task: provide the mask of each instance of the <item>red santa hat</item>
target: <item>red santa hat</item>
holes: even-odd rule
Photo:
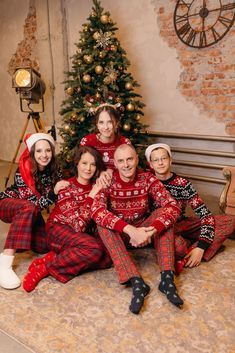
[[[40,197],[40,195],[37,190],[35,186],[35,182],[34,178],[32,174],[32,165],[31,160],[29,154],[32,147],[37,141],[42,140],[46,140],[50,142],[54,147],[55,143],[55,142],[51,135],[44,133],[37,133],[33,134],[27,134],[25,137],[24,141],[26,145],[26,149],[25,150],[20,157],[19,162],[19,168],[22,178],[27,186],[39,197]]]

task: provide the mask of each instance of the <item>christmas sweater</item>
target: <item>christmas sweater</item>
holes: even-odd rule
[[[14,184],[9,187],[4,191],[0,193],[0,199],[10,198],[21,199],[27,200],[35,204],[40,210],[44,209],[48,207],[54,203],[56,199],[56,195],[54,194],[52,182],[51,177],[48,170],[45,170],[39,173],[40,182],[43,186],[44,191],[41,196],[36,195],[28,185],[24,181],[18,168],[14,177]],[[58,171],[57,179],[58,181],[61,179],[62,175],[60,171]]]
[[[181,209],[182,215],[182,219],[186,217],[185,212],[187,206],[190,206],[201,221],[201,228],[198,246],[203,249],[207,249],[213,241],[214,237],[214,233],[215,223],[214,217],[202,200],[195,189],[190,181],[173,173],[172,177],[167,180],[162,181],[162,182],[166,188],[177,201]]]
[[[86,229],[91,219],[91,206],[93,202],[93,198],[89,197],[88,195],[92,188],[92,184],[84,185],[80,184],[77,180],[75,176],[67,180],[71,183],[67,188],[61,190],[58,194],[58,199],[54,208],[48,219],[48,222],[56,222],[61,224],[65,224],[70,226],[77,232],[85,232]]]
[[[81,139],[80,144],[82,146],[91,146],[95,148],[99,151],[102,156],[103,162],[104,162],[106,167],[111,169],[113,170],[115,169],[114,164],[114,153],[118,146],[122,144],[131,144],[130,140],[127,138],[123,136],[119,136],[111,143],[105,143],[101,142],[98,138],[98,134],[97,133],[94,133],[87,135]]]
[[[162,208],[159,216],[154,221],[152,225],[157,229],[158,233],[172,226],[176,221],[180,215],[180,209],[176,201],[165,188],[161,182],[151,173],[138,170],[133,181],[129,182],[122,181],[118,172],[119,171],[114,172],[112,182],[108,189],[102,189],[95,197],[92,208],[92,217],[97,224],[103,227],[109,228],[116,231],[123,232],[124,227],[129,224],[137,227],[151,214],[150,207],[153,201],[157,207]]]

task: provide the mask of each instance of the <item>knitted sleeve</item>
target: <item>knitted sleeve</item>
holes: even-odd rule
[[[213,241],[214,237],[215,225],[215,221],[214,217],[207,207],[204,202],[200,197],[190,181],[188,181],[184,188],[184,198],[191,207],[197,216],[200,218],[201,222],[201,228],[198,246],[199,247],[205,250],[210,246]]]
[[[87,197],[83,203],[79,202],[75,199],[71,188],[62,189],[59,193],[58,200],[56,206],[57,220],[63,224],[66,224],[70,226],[77,232],[85,232],[87,226],[91,219],[91,208],[93,201],[92,197]]]
[[[181,214],[180,208],[176,201],[166,189],[162,183],[157,179],[155,179],[150,186],[149,193],[156,208],[159,208],[159,215],[152,225],[157,229],[158,233],[169,228],[173,226],[173,225],[177,220]]]
[[[92,208],[92,218],[96,223],[97,225],[121,232],[123,232],[124,227],[128,224],[127,223],[115,215],[107,209],[108,199],[108,191],[106,190],[101,190],[96,196],[93,203]]]

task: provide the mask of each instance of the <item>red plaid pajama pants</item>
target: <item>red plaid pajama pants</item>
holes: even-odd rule
[[[199,218],[195,217],[190,217],[175,224],[174,228],[175,234],[175,255],[177,259],[184,257],[187,253],[188,248],[193,244],[192,246],[196,248],[200,234],[201,222]],[[233,216],[225,215],[215,215],[215,234],[213,242],[210,246],[204,253],[203,260],[208,261],[216,254],[223,243],[227,238],[229,236],[234,232],[235,228],[235,219]]]
[[[114,266],[120,283],[125,283],[131,278],[135,276],[140,276],[139,272],[129,253],[127,249],[130,248],[134,249],[130,244],[129,240],[130,240],[129,236],[125,233],[121,233],[98,226],[98,230],[99,234],[113,261]],[[157,235],[154,239],[154,246],[156,250],[160,271],[167,270],[174,270],[174,233],[172,228],[167,230],[160,235]],[[153,222],[159,215],[161,213],[161,209],[156,209],[139,227],[145,227],[150,226]]]
[[[27,200],[8,198],[0,200],[0,218],[3,222],[7,223],[11,223],[7,236],[5,244],[3,249],[22,249],[27,250],[31,249],[39,253],[44,253],[48,251],[46,239],[45,223],[41,214],[33,203]]]
[[[70,226],[48,221],[46,225],[48,245],[49,249],[57,254],[56,258],[50,263],[46,265],[49,273],[59,281],[65,283],[82,272],[94,269],[104,269],[111,266],[112,262],[104,246],[98,236],[96,237],[88,234],[75,232]]]

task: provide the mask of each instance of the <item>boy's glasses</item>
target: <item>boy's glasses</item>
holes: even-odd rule
[[[152,162],[156,162],[157,163],[162,162],[166,162],[169,158],[167,155],[166,157],[156,158],[152,160]]]

